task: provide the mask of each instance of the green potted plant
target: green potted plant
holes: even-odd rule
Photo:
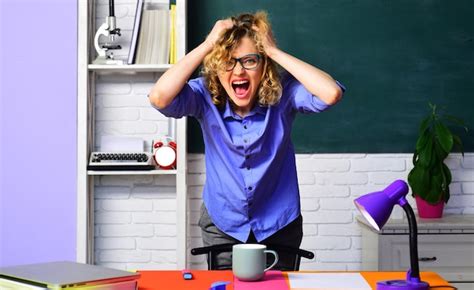
[[[444,161],[453,150],[455,148],[459,149],[464,157],[462,141],[458,135],[453,134],[447,125],[447,122],[460,126],[467,132],[468,130],[463,121],[452,116],[438,114],[436,105],[429,103],[430,113],[427,117],[423,119],[420,125],[419,133],[413,158],[413,168],[408,175],[408,182],[411,188],[416,201],[419,216],[423,218],[440,218],[443,212],[444,204],[448,202],[450,195],[449,186],[451,182],[451,172],[444,162]]]

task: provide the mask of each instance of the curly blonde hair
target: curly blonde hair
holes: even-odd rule
[[[265,54],[260,34],[252,27],[255,27],[265,35],[269,32],[271,33],[271,27],[265,12],[260,11],[254,14],[242,14],[236,17],[232,17],[233,27],[225,31],[215,45],[212,51],[204,58],[202,74],[205,78],[208,89],[212,97],[212,101],[217,107],[222,109],[225,105],[228,96],[218,77],[218,73],[223,71],[226,62],[230,60],[232,51],[239,45],[242,38],[248,37],[255,43],[258,53],[263,56],[264,66],[262,77],[257,92],[259,105],[268,106],[276,104],[280,100],[282,88],[280,83],[280,79],[275,62]]]

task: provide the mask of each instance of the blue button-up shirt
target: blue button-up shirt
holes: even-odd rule
[[[184,116],[193,116],[200,122],[205,146],[206,180],[203,192],[204,203],[214,224],[222,231],[244,243],[252,230],[258,241],[264,240],[300,216],[300,201],[296,168],[294,147],[291,140],[291,128],[297,112],[320,112],[328,108],[328,105],[307,91],[302,84],[286,72],[282,77],[282,95],[279,104],[267,107],[256,105],[247,116],[242,117],[234,113],[228,102],[224,110],[220,110],[213,104],[203,78],[192,79],[188,82],[170,105],[160,111],[166,116],[177,118]]]

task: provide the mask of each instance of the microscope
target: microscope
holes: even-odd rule
[[[93,64],[110,64],[121,65],[124,63],[123,60],[119,60],[115,59],[112,50],[121,49],[120,45],[112,44],[115,40],[116,36],[121,36],[120,29],[116,27],[116,19],[114,13],[114,0],[109,0],[109,16],[106,17],[105,23],[102,24],[97,31],[94,38],[94,46],[97,52],[98,56],[93,62]],[[102,35],[107,37],[107,41],[101,45],[99,43],[99,39]]]

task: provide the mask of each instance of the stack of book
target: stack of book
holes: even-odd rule
[[[138,0],[137,5],[128,60],[128,64],[171,64],[176,62],[176,6],[167,4],[150,2],[143,0]]]
[[[28,290],[51,289],[83,289],[106,290],[136,290],[138,285],[139,273],[107,268],[99,266],[65,261],[59,262],[52,262],[24,265],[10,267],[0,268],[0,289],[5,290],[16,289]]]

